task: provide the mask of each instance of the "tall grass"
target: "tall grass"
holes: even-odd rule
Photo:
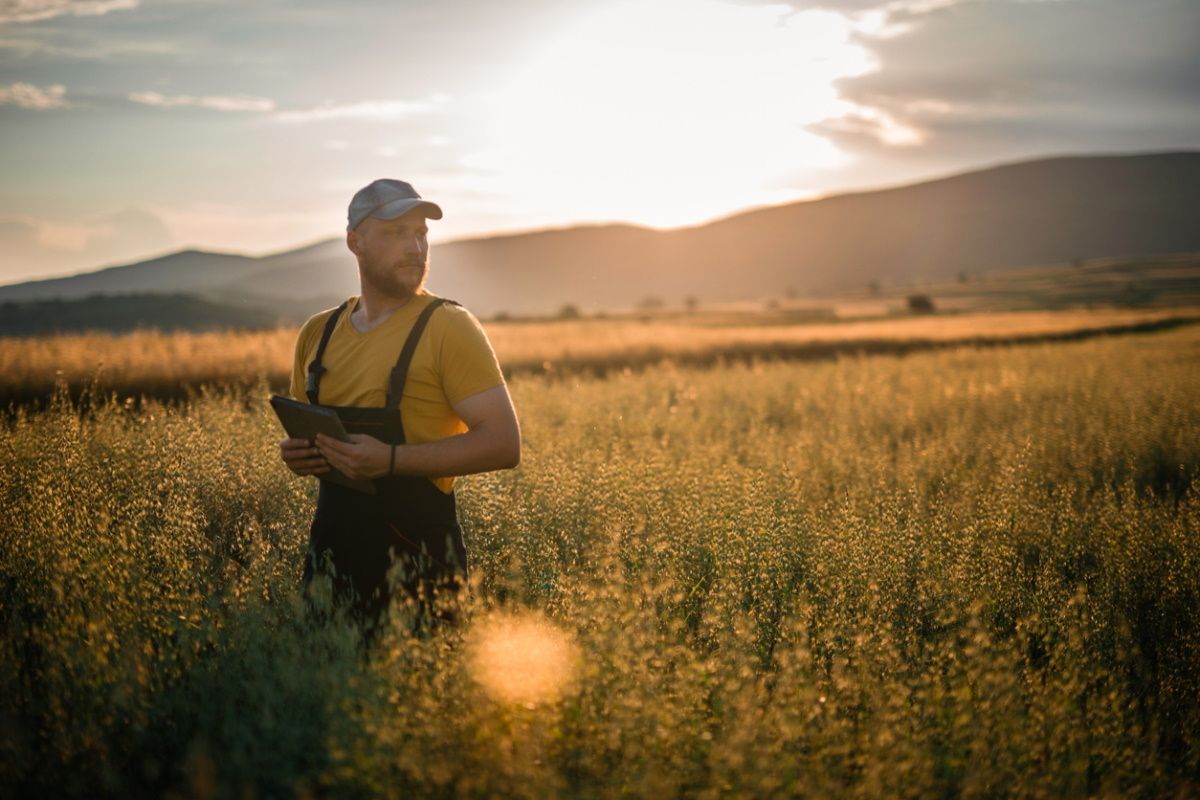
[[[1190,328],[1143,336],[801,364],[754,364],[558,380],[524,376],[511,384],[527,441],[519,470],[465,479],[459,493],[475,585],[463,627],[413,635],[400,608],[381,647],[360,660],[351,628],[308,613],[297,588],[315,485],[291,476],[277,459],[278,430],[260,398],[267,392],[204,391],[186,407],[102,405],[81,416],[62,394],[45,414],[18,413],[0,437],[0,601],[6,633],[0,643],[0,780],[19,794],[257,796],[1047,796],[1196,794],[1200,789],[1200,501],[1200,331]],[[548,662],[555,665],[545,687],[505,693],[495,686],[528,679]]]
[[[829,356],[842,351],[902,352],[938,344],[984,341],[999,342],[1146,326],[1153,327],[1200,319],[1200,308],[1118,309],[970,313],[800,324],[780,320],[773,314],[705,312],[633,319],[592,319],[487,323],[488,333],[507,374],[599,372],[669,360],[708,364],[720,357]],[[94,333],[44,336],[24,339],[0,337],[0,404],[41,405],[59,381],[66,382],[77,400],[89,385],[135,398],[142,394],[159,399],[187,399],[200,384],[223,385],[248,389],[263,375],[272,387],[285,391],[290,381],[296,329],[278,328],[270,330],[192,333],[145,330],[127,334]]]

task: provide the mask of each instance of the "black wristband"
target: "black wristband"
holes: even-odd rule
[[[391,444],[389,463],[388,476],[392,476],[394,471],[394,464],[396,449],[396,444]]]

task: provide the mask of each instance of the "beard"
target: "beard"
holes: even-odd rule
[[[428,260],[423,261],[403,262],[384,265],[375,265],[363,270],[363,279],[376,291],[386,296],[398,299],[408,299],[420,292],[423,288],[428,274]]]

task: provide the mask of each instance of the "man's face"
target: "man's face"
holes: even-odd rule
[[[384,295],[399,298],[409,298],[422,288],[427,274],[429,248],[427,239],[428,227],[420,208],[413,210],[391,221],[368,217],[354,230],[347,234],[348,247],[357,257],[363,282]]]

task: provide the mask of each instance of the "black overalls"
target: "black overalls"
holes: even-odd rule
[[[454,493],[444,494],[428,477],[390,476],[374,480],[377,492],[374,496],[328,481],[320,481],[317,507],[310,533],[310,545],[303,578],[305,586],[323,570],[325,554],[328,550],[334,570],[335,596],[350,603],[352,615],[365,627],[369,638],[391,601],[386,578],[394,558],[402,563],[402,580],[396,585],[417,601],[425,604],[431,588],[456,589],[465,583],[467,564],[463,535],[457,521]],[[441,304],[455,302],[437,297],[418,316],[391,373],[385,408],[323,405],[336,412],[347,432],[367,434],[387,443],[405,444],[400,404],[411,360],[429,318]],[[348,300],[330,314],[314,358],[308,367],[306,393],[311,404],[318,405],[320,375],[329,369],[320,362],[340,314],[347,308]]]

